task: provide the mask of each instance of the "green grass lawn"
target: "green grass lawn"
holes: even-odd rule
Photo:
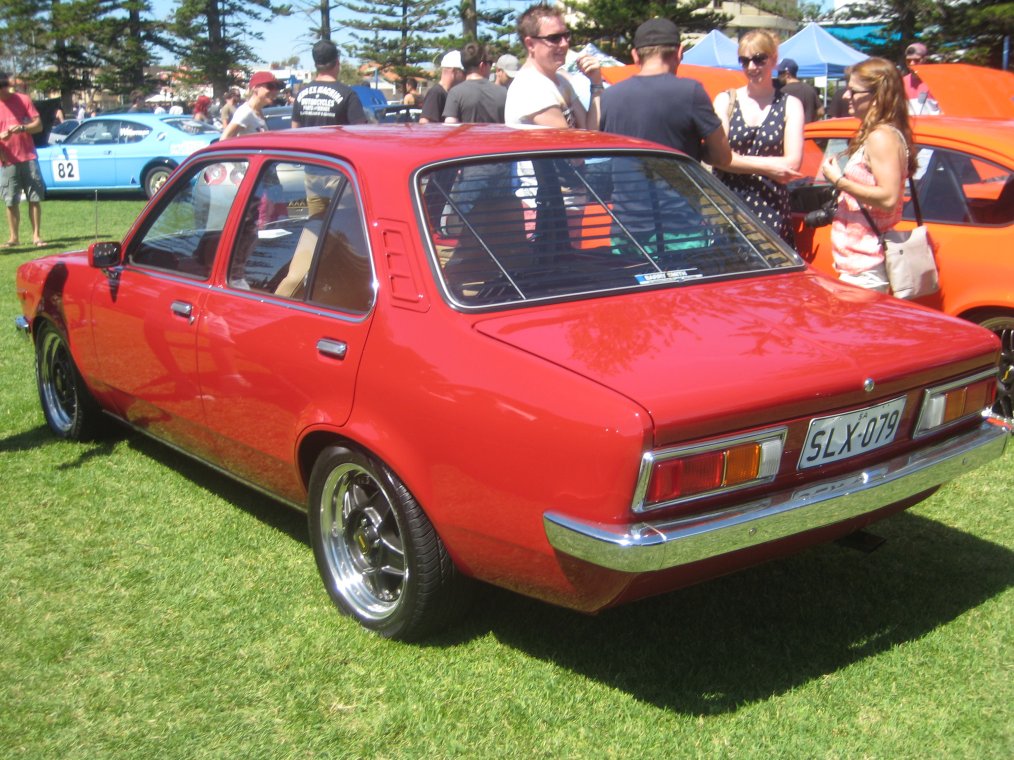
[[[949,485],[917,507],[876,527],[888,543],[869,556],[832,545],[660,598],[588,618],[494,589],[485,590],[464,626],[422,645],[394,644],[367,633],[335,611],[320,584],[306,536],[304,518],[140,436],[126,434],[88,445],[59,442],[48,433],[35,395],[32,347],[13,330],[15,266],[40,252],[27,248],[0,255],[0,318],[7,320],[0,342],[0,758],[282,758],[437,757],[1003,758],[1014,757],[1014,496],[1014,449],[1002,460]],[[78,199],[44,204],[43,233],[59,249],[83,246],[96,236],[95,203]],[[104,200],[97,206],[99,239],[119,239],[143,203]]]

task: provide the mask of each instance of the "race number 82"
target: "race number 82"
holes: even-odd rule
[[[76,182],[80,180],[78,164],[77,160],[54,160],[52,163],[53,177],[55,182]]]

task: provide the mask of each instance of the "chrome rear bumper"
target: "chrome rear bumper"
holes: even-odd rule
[[[553,512],[544,513],[544,525],[549,542],[556,550],[601,567],[632,573],[654,572],[712,558],[864,515],[931,489],[1003,455],[1009,435],[1000,427],[984,421],[977,429],[932,446],[893,459],[862,471],[777,493],[763,499],[709,513],[682,518],[622,524],[592,523]]]

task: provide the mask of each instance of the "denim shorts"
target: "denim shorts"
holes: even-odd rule
[[[0,175],[0,195],[7,207],[12,208],[18,205],[23,191],[27,197],[28,201],[34,203],[43,201],[45,191],[45,186],[42,180],[37,159],[33,159],[23,162],[4,166]]]

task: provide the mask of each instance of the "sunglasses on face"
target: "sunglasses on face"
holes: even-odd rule
[[[769,55],[765,53],[759,53],[748,57],[739,55],[738,60],[742,68],[746,68],[751,63],[758,67],[762,66],[769,60]]]
[[[544,41],[551,45],[559,45],[563,42],[570,42],[571,37],[571,33],[569,31],[547,35],[536,35],[532,38]]]

